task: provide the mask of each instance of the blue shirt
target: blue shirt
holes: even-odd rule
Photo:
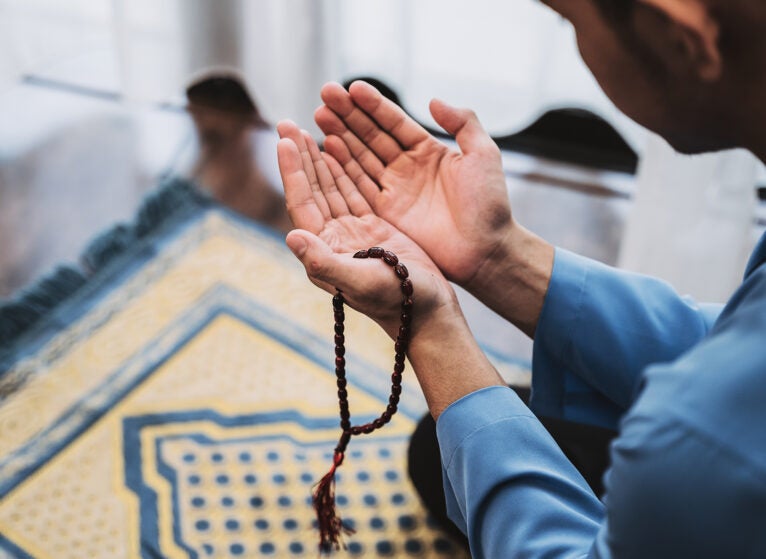
[[[699,304],[679,296],[663,281],[617,270],[557,249],[552,277],[535,336],[531,408],[540,415],[620,429],[611,449],[611,467],[605,477],[606,495],[602,503],[529,410],[510,389],[495,387],[479,390],[450,405],[438,419],[437,430],[442,457],[448,514],[468,536],[474,558],[634,558],[647,559],[766,558],[766,265],[766,235],[751,258],[743,284],[725,307]]]

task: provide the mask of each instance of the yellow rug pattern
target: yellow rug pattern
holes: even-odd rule
[[[316,557],[318,540],[310,498],[312,485],[327,471],[339,433],[333,362],[331,299],[308,282],[302,269],[277,236],[218,208],[207,208],[122,260],[99,284],[58,310],[46,338],[3,375],[3,385],[17,387],[0,401],[0,557],[77,558]],[[465,554],[429,522],[406,475],[406,442],[425,406],[408,366],[400,413],[379,433],[353,439],[337,485],[339,513],[357,532],[346,539],[349,556],[461,557]],[[379,415],[387,400],[394,345],[373,323],[349,310],[347,334],[350,401],[355,424]]]

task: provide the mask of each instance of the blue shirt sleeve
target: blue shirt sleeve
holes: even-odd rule
[[[765,557],[766,543],[763,537],[764,505],[763,473],[731,445],[724,444],[680,418],[674,418],[665,413],[648,417],[642,412],[632,413],[612,447],[612,466],[606,478],[606,503],[607,517],[597,537],[594,557],[621,559],[676,559],[684,557],[699,559],[719,559],[724,557],[753,558]]]
[[[766,558],[766,539],[762,528],[766,525],[766,439],[763,432],[766,391],[766,354],[762,351],[766,327],[766,270],[762,269],[745,283],[706,339],[673,363],[654,365],[645,371],[639,396],[622,422],[620,435],[613,443],[611,453],[612,466],[605,478],[607,517],[597,539],[596,548],[603,557],[626,558],[679,558],[712,559],[721,557]]]
[[[684,406],[670,410],[667,404],[676,388],[688,388],[678,367],[667,367],[660,380],[650,387],[626,417],[621,434],[612,445],[612,466],[606,477],[607,497],[602,505],[539,422],[509,388],[493,387],[477,391],[450,405],[437,420],[437,431],[442,457],[447,514],[468,537],[473,558],[503,557],[568,559],[588,557],[594,559],[674,559],[682,558],[709,559],[732,557],[754,559],[766,556],[766,540],[762,535],[766,502],[764,453],[743,452],[749,436],[760,434],[760,422],[737,432],[718,433],[716,427],[697,423]],[[762,395],[763,382],[755,390]]]
[[[604,515],[604,508],[579,473],[567,459],[546,430],[512,390],[502,387],[491,387],[473,393],[454,403],[441,414],[437,423],[437,434],[442,454],[447,512],[469,539],[472,556],[476,558],[525,557],[584,557],[589,553]]]
[[[473,557],[633,559],[722,558],[760,559],[766,556],[766,540],[763,536],[766,506],[766,445],[763,430],[766,395],[766,354],[763,350],[766,328],[766,266],[754,267],[711,329],[717,309],[698,308],[662,286],[640,277],[622,278],[608,270],[587,271],[591,264],[564,266],[560,257],[551,292],[557,298],[556,287],[579,287],[578,302],[556,308],[563,314],[557,318],[576,330],[561,329],[567,344],[578,343],[589,334],[606,336],[608,341],[594,340],[587,342],[613,353],[616,363],[630,355],[643,362],[649,360],[627,342],[634,337],[656,351],[659,361],[644,371],[616,372],[614,378],[592,378],[602,397],[619,408],[632,401],[632,405],[621,421],[620,435],[611,446],[612,465],[606,476],[606,498],[602,505],[535,417],[509,388],[493,387],[473,392],[449,406],[437,422],[448,514],[468,536]],[[578,322],[577,312],[594,303],[585,286],[612,287],[629,300],[601,299],[625,310],[589,313],[593,322]],[[658,304],[666,300],[678,313],[649,308],[627,320],[641,301]],[[674,359],[668,356],[682,350],[691,337],[710,334],[693,348]],[[551,347],[551,351],[571,358],[594,350]],[[665,331],[683,340],[671,342],[653,339],[651,334]],[[666,323],[695,328],[693,336],[667,328]],[[610,324],[624,333],[611,337],[602,330]],[[630,336],[615,350],[608,343],[618,344],[626,331]],[[608,369],[599,359],[589,355],[587,360]],[[620,394],[619,384],[630,387],[631,394]],[[765,241],[759,254],[766,254]]]
[[[558,248],[550,283],[535,335],[533,363],[531,408],[540,415],[616,429],[618,421],[634,400],[641,372],[650,364],[672,361],[700,341],[709,331],[722,309],[722,305],[700,305],[688,297],[680,297],[667,282],[650,277],[618,270]]]

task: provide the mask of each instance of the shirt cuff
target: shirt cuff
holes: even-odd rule
[[[530,406],[537,414],[558,419],[565,419],[564,407],[568,377],[573,376],[567,370],[563,356],[572,342],[572,335],[576,328],[585,288],[588,271],[587,260],[560,248],[556,248],[551,278],[535,332],[532,366],[532,396],[530,400]]]
[[[592,260],[575,254],[560,248],[556,248],[551,278],[535,333],[532,367],[532,390],[529,407],[539,416],[578,422],[615,430],[621,412],[601,394],[573,372],[567,356],[572,354],[572,345],[579,328],[583,328],[582,316],[589,276],[598,264]]]
[[[501,385],[476,391],[455,402],[442,413],[437,422],[437,435],[441,452],[447,516],[468,536],[474,557],[498,557],[497,549],[523,549],[535,547],[529,536],[544,526],[555,526],[556,538],[562,541],[570,537],[579,540],[578,546],[585,548],[591,542],[603,514],[603,506],[545,428],[512,390]],[[504,514],[488,514],[490,504]],[[525,556],[541,556],[547,553],[520,553]]]
[[[490,425],[514,418],[535,418],[532,413],[511,388],[500,386],[492,386],[475,391],[454,402],[444,410],[437,420],[436,428],[441,458],[446,507],[448,516],[464,534],[468,535],[467,521],[470,504],[457,497],[465,492],[460,487],[461,475],[457,475],[454,481],[459,485],[454,487],[448,468],[463,445],[474,434]],[[484,448],[482,452],[490,452],[491,449]],[[485,483],[492,483],[491,479],[485,479]]]
[[[577,324],[585,293],[585,288],[588,275],[593,261],[560,248],[556,248],[552,272],[548,288],[535,333],[535,341],[537,346],[541,341],[554,359],[560,359],[566,349],[572,342],[572,335]]]
[[[477,430],[495,422],[516,417],[535,417],[531,411],[516,394],[512,389],[502,386],[493,386],[480,389],[461,398],[447,407],[438,418],[437,425],[437,436],[444,466],[448,467],[455,449],[459,447],[464,440]]]

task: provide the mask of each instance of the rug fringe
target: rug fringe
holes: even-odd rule
[[[3,356],[9,352],[9,347],[65,301],[81,290],[96,274],[125,253],[138,241],[154,232],[179,213],[210,204],[212,200],[200,191],[189,181],[178,178],[172,178],[144,200],[133,223],[118,225],[103,233],[90,242],[80,258],[80,266],[62,265],[10,299],[0,302],[0,364],[7,365]],[[6,370],[2,367],[0,375]]]
[[[80,258],[82,265],[90,275],[94,274],[124,253],[139,240],[151,234],[167,222],[169,217],[191,207],[197,208],[209,204],[211,199],[200,191],[190,182],[176,178],[145,199],[132,224],[119,224],[95,238],[88,246]]]
[[[13,299],[0,307],[0,344],[5,345],[13,342],[36,323],[40,318],[52,310],[63,300],[67,299],[79,290],[87,281],[85,275],[79,270],[72,266],[59,266],[52,272],[42,278],[34,285],[24,290]]]

